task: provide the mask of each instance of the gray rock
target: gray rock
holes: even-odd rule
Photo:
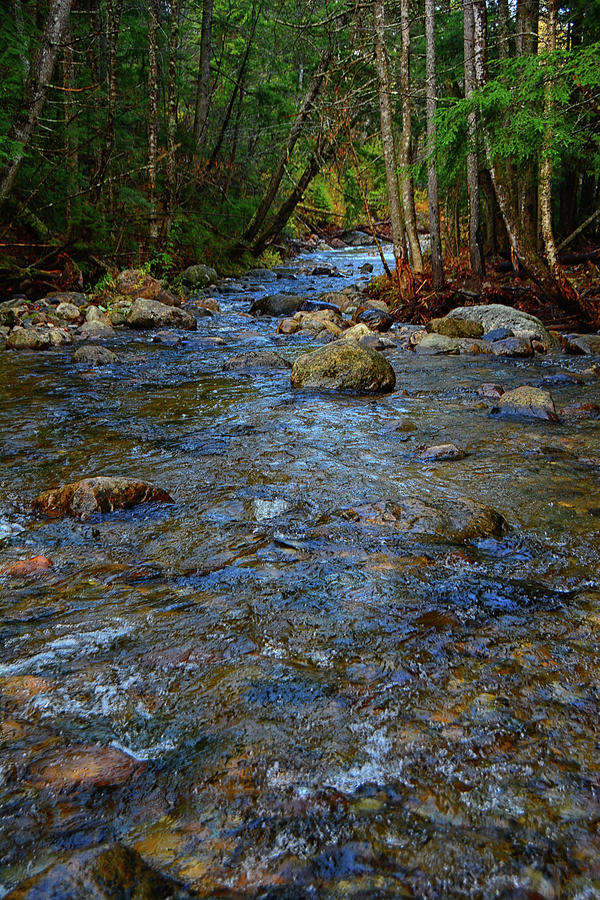
[[[561,415],[570,419],[577,420],[582,420],[591,419],[596,420],[600,418],[600,405],[592,402],[587,402],[576,403],[562,408]]]
[[[106,326],[111,327],[108,319],[105,313],[95,305],[90,305],[85,312],[85,317],[86,323],[92,323],[96,322]]]
[[[26,328],[19,326],[15,326],[8,336],[6,344],[6,349],[21,350],[44,350],[49,349],[52,343],[48,330],[43,330],[32,328]]]
[[[457,340],[452,338],[435,333],[426,334],[415,346],[415,352],[420,355],[457,355],[460,351],[460,346]]]
[[[79,329],[78,336],[78,340],[98,340],[109,337],[114,336],[114,330],[109,323],[96,320],[96,321],[87,322]]]
[[[192,289],[198,289],[202,290],[210,285],[216,285],[218,278],[216,270],[209,266],[202,264],[197,264],[188,267],[182,274],[182,280],[185,285]]]
[[[448,316],[441,318],[433,318],[426,326],[427,333],[439,334],[451,338],[480,338],[483,334],[483,327],[481,323],[469,319],[456,316],[452,317]]]
[[[275,316],[279,317],[292,315],[299,310],[306,298],[295,295],[282,293],[260,297],[253,303],[250,309],[251,314],[257,316]]]
[[[44,299],[50,303],[55,304],[67,303],[75,306],[80,309],[88,305],[89,299],[85,294],[78,292],[55,292],[47,295]]]
[[[562,345],[564,352],[571,354],[586,355],[600,355],[600,334],[588,334],[584,335],[572,334],[562,336]]]
[[[388,361],[380,354],[372,350],[360,346],[353,341],[336,341],[314,351],[306,353],[297,358],[291,371],[291,386],[297,389],[336,391],[348,391],[360,393],[389,393],[395,388],[395,373]]]
[[[100,346],[88,345],[84,345],[77,349],[73,357],[73,361],[77,364],[87,364],[95,367],[109,365],[119,362],[118,356],[108,349]]]
[[[56,307],[56,314],[59,318],[71,323],[79,322],[81,315],[79,307],[72,303],[63,301]]]
[[[518,336],[506,338],[502,340],[493,341],[490,345],[493,354],[497,356],[512,358],[527,358],[534,355],[534,351],[530,339]]]
[[[504,340],[511,337],[514,337],[512,330],[508,328],[496,328],[483,335],[483,339],[490,342],[499,341]]]
[[[491,304],[465,307],[459,307],[450,312],[446,318],[453,318],[466,319],[481,324],[484,330],[484,334],[499,328],[511,330],[514,336],[533,336],[543,344],[547,349],[554,346],[555,341],[540,320],[535,317],[516,309],[500,304]]]
[[[499,417],[522,417],[557,422],[558,418],[553,400],[549,392],[533,386],[526,385],[506,392],[499,398],[498,405],[490,412]]]
[[[228,359],[223,365],[223,371],[250,371],[258,369],[290,369],[292,364],[287,360],[274,351],[264,350],[255,350],[236,355]]]
[[[181,309],[163,304],[159,301],[139,298],[133,302],[127,321],[129,327],[137,329],[146,329],[172,327],[187,330],[197,330],[197,325],[196,317]]]

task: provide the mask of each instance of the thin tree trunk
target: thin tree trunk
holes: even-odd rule
[[[300,178],[291,193],[278,210],[273,220],[257,239],[252,248],[252,252],[255,256],[259,256],[268,244],[272,242],[286,225],[294,210],[301,201],[308,186],[321,169],[324,162],[328,161],[333,155],[337,146],[337,132],[328,138],[322,133],[317,141],[306,166]]]
[[[477,151],[477,112],[473,108],[468,117],[468,131],[469,147],[467,157],[467,182],[469,205],[469,244],[472,276],[477,280],[479,288],[485,275],[485,267],[481,229],[481,209],[479,171]],[[475,86],[474,39],[474,28],[472,0],[463,0],[464,40],[464,85],[465,99],[471,99]]]
[[[203,139],[207,121],[210,91],[210,66],[212,46],[212,24],[214,0],[203,0],[200,54],[199,62],[198,83],[194,121],[194,145],[198,151]]]
[[[117,49],[123,0],[106,0],[106,30],[107,56],[106,87],[106,117],[104,145],[95,182],[95,189],[93,193],[94,202],[98,202],[105,185],[107,186],[107,204],[109,215],[114,214],[114,186],[111,176],[111,162],[115,141],[115,127],[117,92]]]
[[[434,290],[441,290],[444,283],[444,275],[442,253],[440,219],[438,178],[436,158],[436,132],[435,115],[437,99],[436,94],[436,62],[435,39],[435,0],[425,0],[426,60],[427,89],[426,96],[427,137],[429,148],[428,176],[429,212],[432,270],[432,282]]]
[[[540,288],[547,299],[554,301],[567,310],[587,314],[587,310],[583,308],[571,286],[558,280],[546,262],[537,251],[537,242],[532,240],[520,217],[518,205],[513,200],[514,185],[493,157],[489,136],[483,127],[483,138],[489,170],[496,196],[512,248],[529,276]],[[487,15],[486,0],[473,0],[476,84],[479,89],[487,83]]]
[[[308,90],[290,130],[284,151],[274,169],[268,186],[256,212],[244,232],[239,245],[250,244],[258,234],[274,201],[285,173],[285,169],[306,122],[310,116],[315,101],[322,87],[332,59],[331,49],[327,49],[321,58],[317,71],[309,86]]]
[[[422,273],[423,267],[422,255],[417,232],[413,181],[410,171],[412,160],[412,115],[410,93],[410,17],[409,0],[401,0],[400,7],[401,41],[400,68],[400,85],[402,116],[402,131],[399,150],[400,182],[404,215],[404,219],[410,252],[410,259],[413,269],[416,274]]]
[[[30,68],[25,87],[24,113],[12,126],[9,132],[9,141],[15,145],[10,158],[0,177],[0,206],[9,198],[46,99],[48,87],[54,70],[62,37],[68,24],[72,0],[54,0],[50,7],[39,50],[35,62]]]
[[[508,59],[510,56],[510,23],[509,0],[498,0],[498,26],[499,48],[499,55],[500,59]]]
[[[158,98],[159,92],[158,69],[158,49],[157,45],[158,29],[158,19],[157,0],[150,0],[149,5],[148,36],[148,82],[149,102],[148,125],[148,178],[149,184],[150,218],[149,236],[151,245],[155,246],[158,238],[157,162],[158,152]]]
[[[13,6],[16,29],[21,43],[21,49],[19,54],[23,73],[23,82],[25,83],[29,74],[29,70],[30,66],[29,59],[25,51],[26,45],[25,25],[21,0],[13,0]]]
[[[552,134],[551,126],[547,126],[542,152],[540,167],[540,208],[542,233],[546,255],[549,265],[554,271],[558,271],[558,256],[552,222],[552,182],[553,168],[551,152]],[[547,53],[556,51],[558,5],[556,0],[548,0],[548,20],[545,38]],[[552,87],[550,79],[550,72],[547,72],[548,80],[545,86],[544,105],[544,119],[549,123],[552,113]]]
[[[168,107],[167,112],[167,147],[166,180],[165,233],[167,237],[170,231],[176,191],[176,147],[177,125],[177,59],[179,36],[179,0],[171,0],[171,25],[169,43]]]
[[[67,22],[64,37],[64,44],[62,58],[63,82],[63,101],[65,144],[65,167],[67,175],[67,184],[65,204],[65,213],[67,232],[71,232],[72,200],[77,194],[78,157],[77,148],[77,143],[74,138],[73,131],[75,114],[75,106],[73,102],[74,73],[73,50],[69,25]]]
[[[381,129],[392,237],[396,267],[399,272],[405,256],[404,224],[398,188],[396,152],[394,140],[390,92],[388,63],[385,45],[384,0],[374,0],[373,6],[375,58],[378,85]]]

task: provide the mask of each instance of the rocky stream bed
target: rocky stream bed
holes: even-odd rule
[[[600,335],[556,339],[537,322],[466,310],[424,330],[387,321],[387,311],[364,303],[361,268],[379,265],[366,249],[316,253],[276,272],[259,271],[190,296],[182,310],[159,297],[123,300],[106,311],[71,295],[32,309],[1,305],[0,386],[0,898],[134,898],[510,898],[586,900],[600,897],[600,758],[598,740],[600,585]]]

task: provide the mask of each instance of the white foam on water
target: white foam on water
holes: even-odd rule
[[[160,742],[145,748],[136,748],[136,749],[114,740],[110,742],[110,746],[120,751],[139,762],[144,762],[160,758],[166,753],[176,749],[176,744],[170,740]]]
[[[108,648],[120,639],[134,632],[134,626],[120,621],[115,626],[94,631],[75,632],[49,641],[41,651],[31,656],[22,657],[11,663],[0,664],[0,676],[23,674],[36,674],[66,660],[73,658],[93,656],[97,652]]]
[[[290,504],[286,501],[282,499],[264,500],[266,499],[253,499],[253,510],[256,521],[263,521],[281,514],[285,512],[290,508]]]
[[[6,517],[0,517],[0,540],[14,536],[25,531],[24,527],[16,523],[10,522]]]

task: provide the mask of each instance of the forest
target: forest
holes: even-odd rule
[[[334,235],[358,223],[385,223],[394,244],[401,300],[410,301],[425,268],[435,290],[460,273],[477,293],[497,262],[531,280],[546,303],[598,325],[598,289],[593,286],[595,266],[573,279],[562,265],[597,261],[600,191],[599,125],[600,121],[600,6],[577,0],[567,4],[534,0],[483,2],[376,0],[370,3],[243,0],[152,0],[147,4],[120,0],[13,0],[1,6],[0,92],[0,275],[9,292],[51,277],[55,287],[93,286],[112,271],[144,263],[155,276],[171,276],[188,263],[206,262],[225,274],[258,259],[279,261],[287,241],[314,233]],[[425,261],[417,233],[431,233]]]

